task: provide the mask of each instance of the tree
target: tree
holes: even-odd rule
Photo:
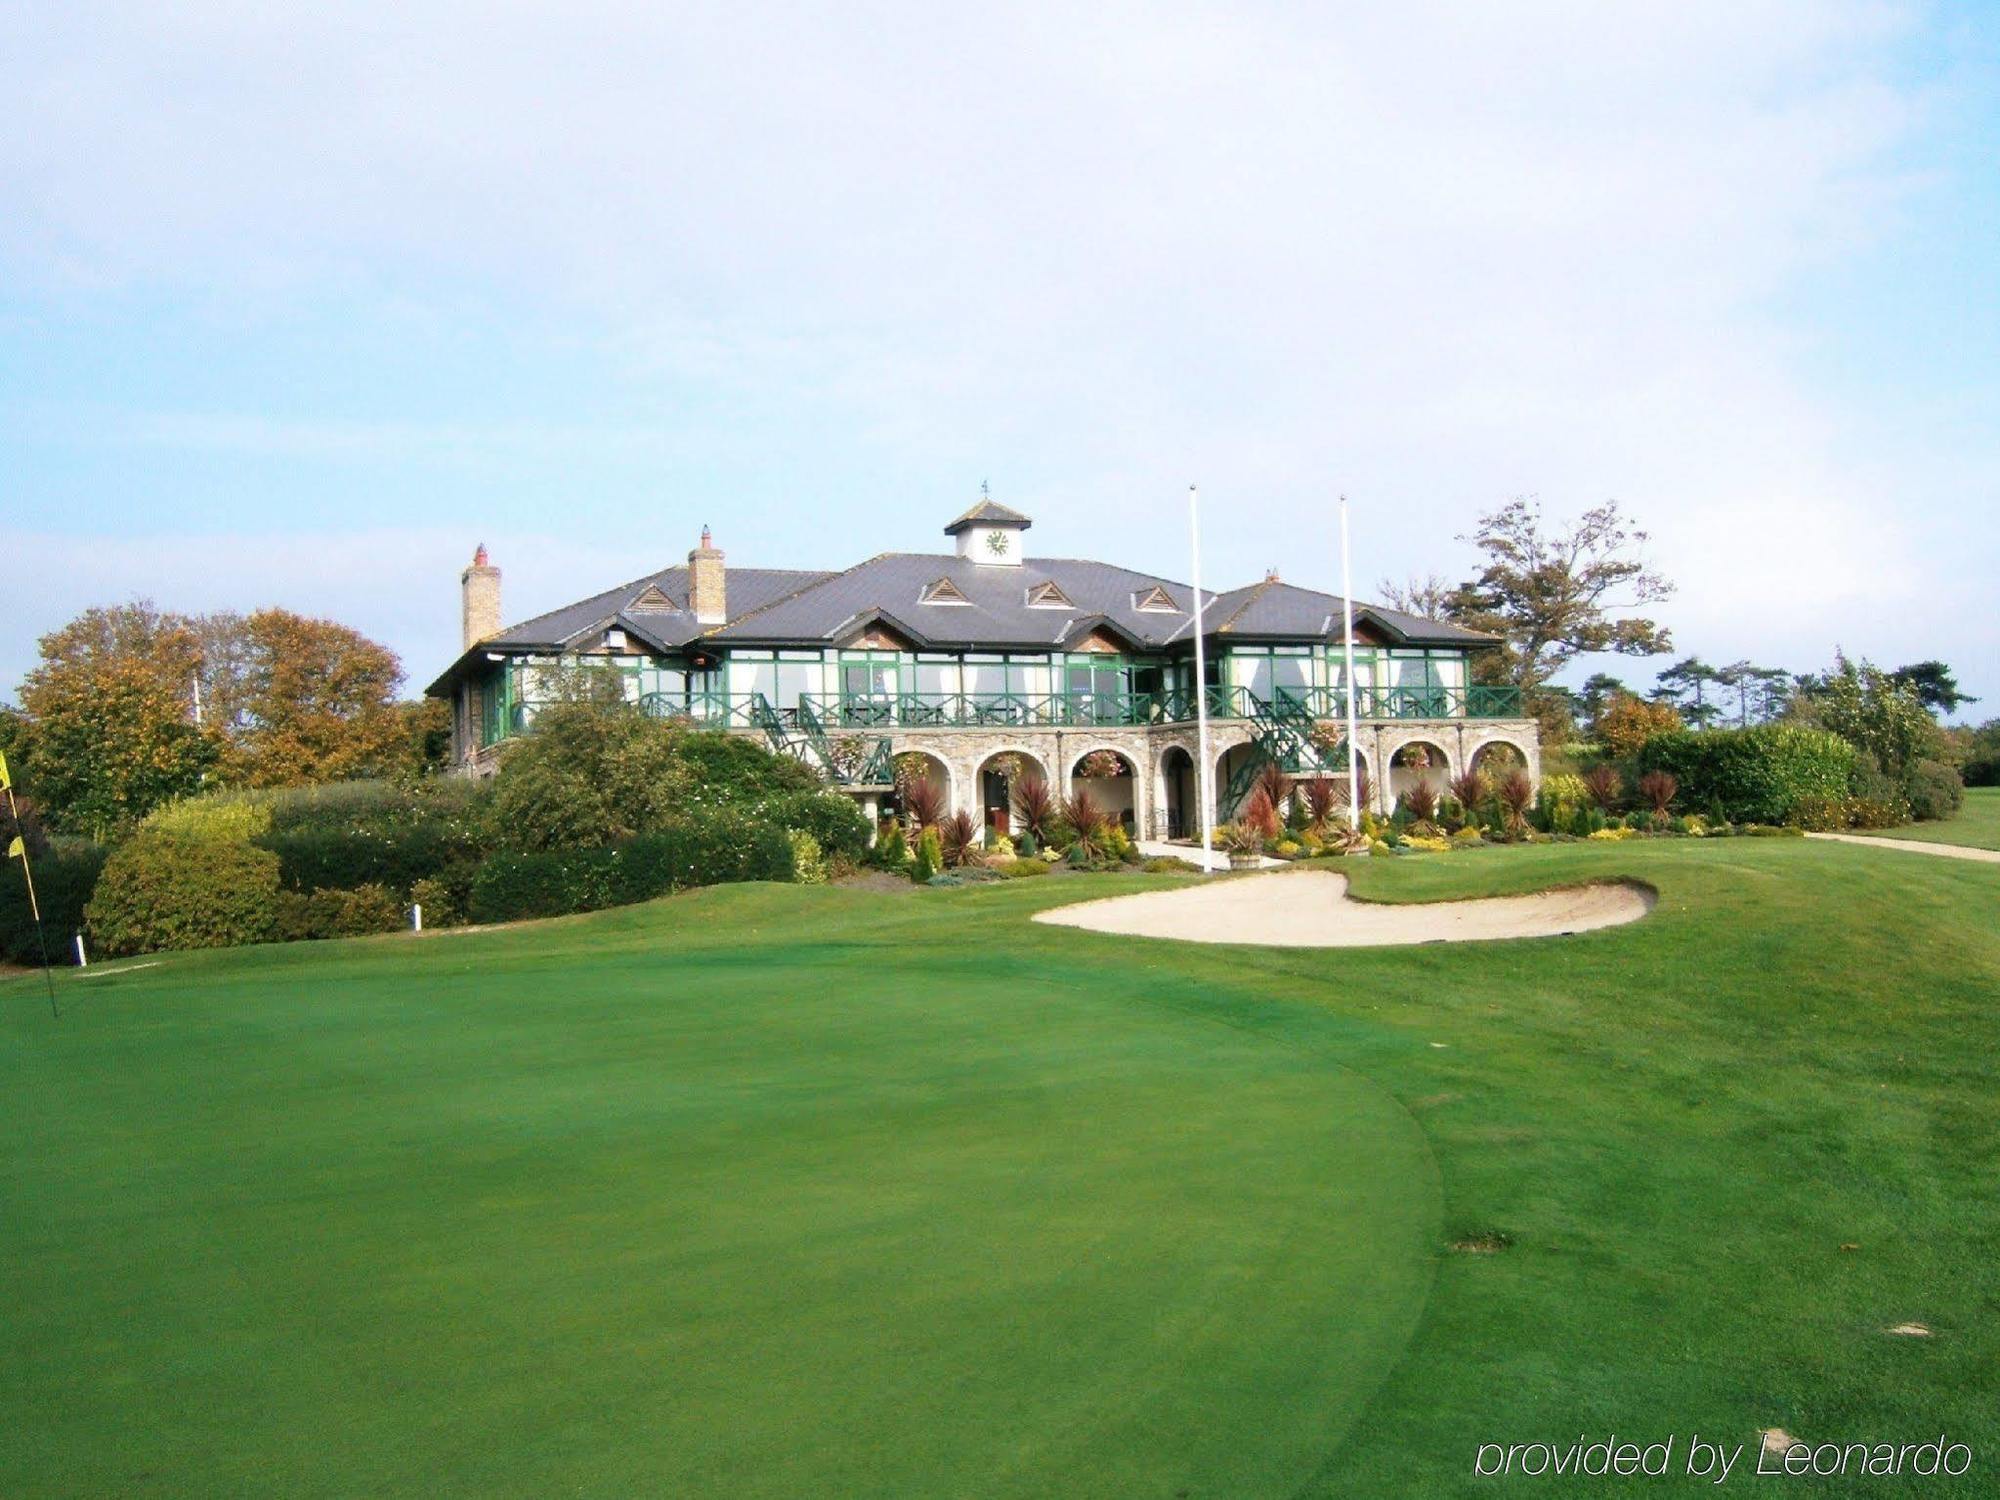
[[[296,785],[392,774],[409,763],[410,727],[393,698],[403,676],[395,653],[345,625],[268,607],[246,617],[214,614],[197,623],[204,649],[205,720],[212,709],[215,725],[228,741],[230,779],[261,787]]]
[[[1658,686],[1653,695],[1655,701],[1671,703],[1678,709],[1689,727],[1697,729],[1708,727],[1721,713],[1719,706],[1708,702],[1708,687],[1721,681],[1719,672],[1697,657],[1690,656],[1660,671],[1655,678]]]
[[[1906,781],[1918,761],[1942,759],[1946,753],[1944,736],[1915,689],[1895,680],[1894,676],[1864,661],[1857,664],[1840,654],[1831,672],[1804,680],[1794,707],[1796,717],[1831,731],[1874,758],[1882,771],[1898,782]]]
[[[199,637],[184,618],[159,611],[149,600],[91,610],[39,640],[40,662],[25,678],[20,698],[28,721],[26,773],[46,815],[57,828],[101,835],[140,818],[165,801],[197,791],[222,754],[220,737],[192,719],[193,680],[201,659]]]
[[[1440,575],[1433,573],[1424,575],[1411,575],[1401,584],[1385,578],[1378,583],[1378,591],[1384,603],[1395,609],[1427,619],[1448,619],[1461,586],[1454,586]]]
[[[1965,694],[1958,688],[1953,670],[1942,661],[1929,660],[1899,667],[1887,675],[1890,680],[1912,691],[1926,709],[1945,714],[1955,713],[1961,705],[1980,702],[1978,698]]]
[[[1576,694],[1576,703],[1591,733],[1596,734],[1598,718],[1608,704],[1618,695],[1629,695],[1630,691],[1620,679],[1603,672],[1597,672],[1588,677]]]
[[[1484,672],[1533,693],[1579,654],[1650,655],[1671,649],[1670,633],[1651,620],[1625,611],[1670,597],[1674,587],[1639,556],[1648,534],[1630,527],[1616,502],[1606,502],[1560,528],[1550,527],[1537,500],[1519,497],[1481,519],[1470,541],[1486,558],[1479,575],[1453,592],[1448,615],[1455,622],[1500,636],[1504,644],[1498,659]]]
[[[1608,753],[1615,758],[1631,758],[1651,738],[1684,728],[1680,713],[1671,704],[1647,702],[1626,693],[1613,698],[1598,717],[1597,732]]]

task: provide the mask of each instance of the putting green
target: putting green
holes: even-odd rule
[[[70,982],[59,1026],[15,982],[0,1014],[0,1085],[11,1103],[0,1171],[10,1289],[0,1345],[0,1494],[151,1493],[1257,1495],[1293,1492],[1321,1467],[1413,1335],[1442,1233],[1438,1177],[1418,1127],[1387,1093],[1294,1038],[1223,1023],[1191,977],[1070,955],[1055,963],[932,930],[918,949],[915,904],[838,892],[738,889],[516,931],[188,957],[126,975]]]

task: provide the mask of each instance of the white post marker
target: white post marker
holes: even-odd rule
[[[422,908],[420,904],[413,904],[411,911],[412,930],[419,933],[423,931]]]
[[[78,969],[87,968],[87,958],[83,934],[77,931],[74,935],[74,945]]]
[[[1201,866],[1205,874],[1212,872],[1215,804],[1206,701],[1205,643],[1203,637],[1203,600],[1201,583],[1198,496],[1196,486],[1189,485],[1191,535],[1195,681],[1198,733],[1198,767],[1197,786],[1200,803]]]
[[[1343,494],[1339,500],[1340,535],[1341,539],[1348,760],[1348,792],[1350,829],[1358,831],[1361,817],[1358,774],[1358,690],[1355,675],[1353,614],[1347,500]]]

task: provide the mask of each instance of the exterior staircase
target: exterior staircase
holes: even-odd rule
[[[1335,755],[1322,754],[1314,739],[1318,722],[1306,704],[1283,695],[1273,700],[1250,697],[1250,718],[1254,731],[1249,750],[1218,799],[1217,818],[1225,821],[1247,796],[1265,767],[1275,764],[1289,776],[1319,776],[1345,770],[1344,749]]]
[[[761,694],[755,694],[750,705],[753,722],[764,731],[774,750],[806,764],[831,784],[850,789],[885,789],[893,784],[893,761],[889,737],[878,737],[870,744],[863,742],[863,753],[857,757],[834,744],[812,704],[802,700],[790,722]]]

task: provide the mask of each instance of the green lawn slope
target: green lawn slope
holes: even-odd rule
[[[1894,839],[1947,844],[1965,847],[2000,850],[2000,787],[1967,788],[1963,808],[1958,816],[1948,820],[1920,823],[1882,831],[1877,836]]]
[[[1770,1425],[1816,1441],[1965,1441],[1978,1457],[1971,1476],[1923,1482],[1927,1495],[1988,1495],[2000,1440],[1993,1262],[2000,1245],[2000,1101],[1991,1082],[2000,994],[1999,870],[1843,845],[1748,839],[1484,850],[1358,865],[1357,895],[1432,900],[1628,875],[1659,890],[1655,913],[1630,927],[1530,942],[1319,952],[1151,943],[1029,923],[1035,908],[1140,884],[1083,878],[901,894],[744,887],[522,929],[184,957],[112,977],[66,977],[61,1024],[26,979],[0,984],[0,1205],[10,1284],[0,1323],[0,1493],[1424,1496],[1543,1490],[1474,1477],[1477,1445],[1619,1436],[1749,1442]]]

